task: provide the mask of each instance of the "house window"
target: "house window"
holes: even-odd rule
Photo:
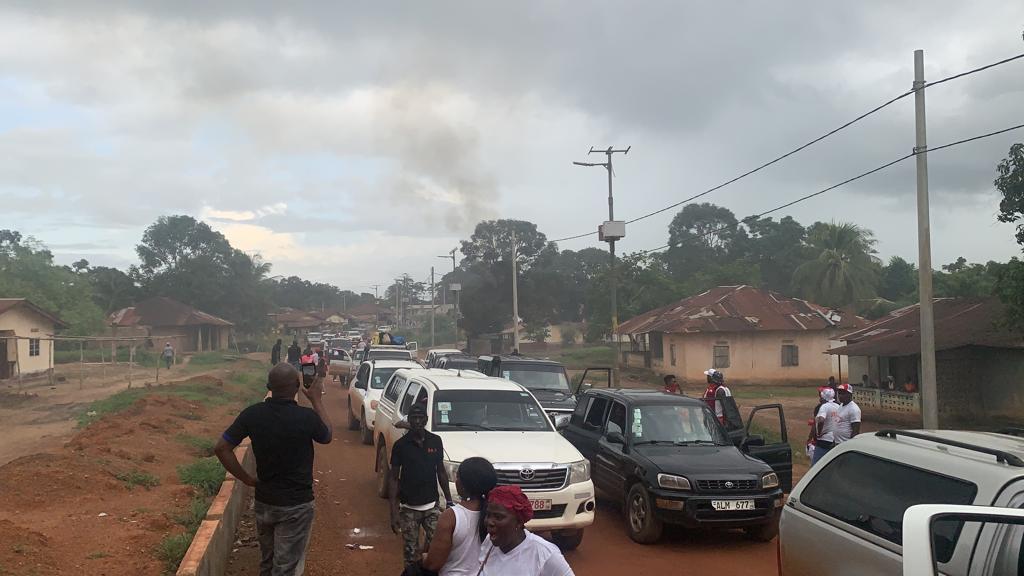
[[[669,348],[670,352],[670,362],[671,366],[676,366],[676,355],[675,344],[671,343]]]
[[[713,345],[713,363],[712,367],[717,369],[720,368],[729,368],[730,366],[729,346],[727,344],[723,345]]]
[[[793,344],[783,344],[781,348],[781,365],[784,367],[795,366],[799,366],[799,349],[797,345]]]
[[[31,357],[40,355],[40,339],[29,339],[29,356]]]

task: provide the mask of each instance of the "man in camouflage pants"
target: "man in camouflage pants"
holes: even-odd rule
[[[417,401],[409,410],[408,421],[410,432],[394,443],[390,463],[389,492],[392,530],[402,534],[404,562],[406,566],[414,564],[420,559],[420,553],[428,547],[435,531],[439,515],[437,486],[440,484],[448,506],[453,506],[448,476],[443,464],[443,445],[440,436],[426,431],[427,415],[425,407]],[[420,547],[420,531],[424,533],[424,545]]]

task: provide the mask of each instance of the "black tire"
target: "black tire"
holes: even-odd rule
[[[388,484],[389,468],[386,456],[386,449],[382,444],[377,447],[377,496],[386,500],[388,497]]]
[[[366,420],[366,416],[365,412],[361,412],[360,427],[361,436],[361,440],[364,445],[373,445],[373,431],[369,429]]]
[[[577,549],[583,541],[584,529],[577,530],[568,530],[553,532],[551,536],[552,541],[564,552],[571,551]]]
[[[627,496],[625,508],[626,523],[630,538],[640,544],[651,544],[656,542],[660,539],[663,529],[663,523],[655,514],[652,500],[649,493],[642,484],[638,483],[632,486]]]
[[[761,542],[769,542],[777,536],[779,531],[779,518],[776,514],[769,523],[744,528],[744,532],[749,539]]]
[[[347,411],[348,415],[348,430],[355,431],[360,429],[360,422],[353,416],[352,409],[351,401],[349,398]]]

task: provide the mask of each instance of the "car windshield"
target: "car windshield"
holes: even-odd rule
[[[522,385],[531,390],[550,390],[569,394],[568,382],[564,370],[561,366],[539,364],[537,365],[502,365],[502,377]]]
[[[703,444],[725,445],[730,443],[713,415],[705,406],[667,405],[636,406],[633,410],[632,426],[631,433],[634,444],[646,443]]]
[[[370,387],[373,389],[383,389],[393,374],[398,368],[387,368],[381,367],[379,368],[375,368],[372,372]]]
[[[432,431],[549,431],[551,427],[546,415],[533,397],[526,392],[507,390],[441,390],[434,395],[433,415],[431,421]]]

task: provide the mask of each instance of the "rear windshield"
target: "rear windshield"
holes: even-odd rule
[[[568,393],[569,387],[564,368],[558,365],[546,364],[510,364],[502,362],[501,367],[501,372],[500,376],[507,379],[520,384],[531,390],[547,390]]]
[[[375,368],[372,372],[370,387],[373,389],[383,389],[393,374],[398,368],[386,368],[382,367],[380,368]]]
[[[478,367],[478,362],[476,358],[464,357],[466,358],[455,358],[450,356],[445,358],[444,365],[445,369],[476,370]]]
[[[801,503],[858,528],[875,534],[898,545],[902,545],[902,518],[907,508],[917,504],[944,504],[965,505],[973,503],[977,490],[976,484],[857,452],[850,451],[837,457],[815,476],[802,492]],[[933,527],[935,557],[940,562],[949,562],[964,522],[955,520],[940,520]]]
[[[412,358],[411,352],[403,350],[370,350],[366,359],[390,359],[407,360]]]

